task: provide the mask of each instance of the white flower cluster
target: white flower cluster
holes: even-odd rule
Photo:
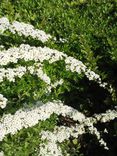
[[[100,132],[97,130],[98,129],[94,127],[93,123],[90,122],[86,122],[87,120],[83,123],[86,123],[83,125],[88,126],[88,132],[89,132],[97,137],[98,140],[101,146],[102,144],[106,150],[107,149],[108,151],[109,147],[108,149],[106,142],[101,138]]]
[[[94,135],[96,135],[97,139],[98,139],[100,144],[103,145],[106,150],[108,150],[107,144],[106,143],[101,137],[99,131],[95,128],[93,124],[99,122],[97,121],[104,122],[108,122],[116,118],[117,118],[117,111],[113,110],[109,110],[105,113],[99,114],[95,114],[94,117],[84,118],[84,120],[78,125],[77,123],[74,128],[73,126],[69,128],[70,127],[65,127],[63,126],[59,127],[55,127],[55,130],[53,132],[47,131],[42,131],[41,134],[42,135],[41,139],[44,140],[48,141],[48,143],[44,144],[43,142],[40,146],[40,151],[39,156],[45,156],[49,154],[49,155],[53,156],[55,154],[57,156],[60,154],[62,155],[62,152],[60,148],[57,144],[57,143],[61,143],[66,140],[68,140],[70,136],[76,138],[80,135],[84,133],[89,132]],[[88,131],[86,131],[85,127],[87,126],[88,127]],[[76,120],[78,119],[77,117]],[[107,134],[107,129],[106,132]]]
[[[57,144],[60,143],[64,142],[64,141],[69,139],[71,136],[75,138],[78,138],[78,136],[83,134],[87,132],[85,129],[85,126],[88,126],[88,129],[91,134],[95,134],[96,135],[98,140],[101,145],[104,145],[104,148],[108,150],[108,148],[106,144],[102,138],[101,138],[100,134],[97,130],[93,125],[91,122],[89,126],[86,122],[81,123],[83,124],[77,124],[74,126],[68,127],[62,126],[58,127],[58,126],[55,127],[53,132],[47,131],[42,131],[41,134],[41,139],[46,141],[46,143],[42,143],[40,146],[40,151],[39,156],[45,156],[47,155],[52,156],[56,155],[54,156],[62,156],[62,152],[60,148]]]
[[[50,84],[50,78],[45,74],[47,73],[44,73],[42,69],[42,65],[40,63],[36,63],[38,64],[34,64],[33,66],[27,66],[29,67],[20,66],[16,68],[10,68],[4,69],[6,68],[0,68],[0,82],[3,82],[5,78],[9,80],[11,82],[15,82],[15,78],[17,77],[20,78],[28,72],[31,74],[36,75],[40,78],[45,82],[48,84]]]
[[[19,130],[21,130],[23,128],[31,127],[37,124],[39,121],[48,119],[53,113],[55,113],[59,115],[62,114],[64,116],[69,116],[75,120],[77,117],[77,120],[81,122],[83,119],[84,121],[85,116],[81,113],[77,111],[71,107],[65,106],[60,102],[49,102],[39,107],[35,107],[30,110],[23,110],[21,109],[17,111],[16,112],[14,115],[9,114],[3,115],[0,121],[0,138],[1,142],[2,140],[5,136],[5,135],[10,134],[8,133],[14,134]]]
[[[30,36],[35,39],[36,37],[39,40],[43,41],[41,42],[46,42],[50,37],[51,39],[51,35],[46,34],[45,32],[41,30],[35,29],[33,25],[27,24],[22,22],[14,21],[11,25],[8,19],[6,17],[2,17],[1,19],[0,17],[0,32],[2,33],[6,30],[8,30],[12,32],[12,33],[16,33],[16,31],[19,35],[23,35],[27,37]],[[99,83],[100,86],[104,88],[108,87],[108,84],[104,82],[102,83],[100,76],[89,69],[87,69],[85,65],[80,61],[72,57],[68,57],[68,56],[64,54],[66,57],[66,61],[65,59],[66,65],[66,69],[68,69],[72,71],[73,72],[81,73],[82,72],[86,75],[89,80],[94,80]],[[17,63],[17,62],[19,58],[22,59],[17,54],[15,51],[15,55],[11,55],[13,54],[9,51],[8,53],[9,55],[6,54],[4,58],[4,53],[2,56],[2,52],[0,55],[1,65],[4,65],[8,63],[8,62],[12,62]],[[41,56],[36,53],[37,54],[35,58],[32,52],[31,56],[29,52],[26,56],[26,57],[27,58],[23,57],[24,60],[39,60],[38,57],[39,55],[39,57]],[[46,47],[44,47],[44,49],[42,58],[41,57],[40,62],[43,57],[45,61],[47,58],[47,56],[45,57],[44,52],[46,51],[50,52],[53,50]],[[55,58],[54,55],[56,54],[52,54],[51,57],[50,61],[48,57],[48,59],[50,63],[55,62]],[[15,50],[11,48],[10,48],[9,50]],[[41,48],[39,47],[40,50],[42,50],[43,48]],[[15,49],[16,51],[19,49]],[[62,56],[58,56],[59,58]],[[110,87],[108,90],[110,91]],[[26,50],[25,48],[24,52]],[[11,56],[11,57],[9,56],[10,54]],[[35,50],[37,51],[36,48]],[[35,54],[35,51],[34,52]],[[58,51],[57,52],[58,54]]]
[[[67,66],[66,65],[67,70],[71,70],[71,72],[76,72],[80,74],[81,74],[81,73],[86,71],[86,67],[81,61],[77,60],[74,58],[70,56],[66,58],[65,61],[65,62]]]
[[[51,63],[55,62],[59,60],[62,60],[65,56],[66,58],[66,54],[63,53],[53,49],[51,49],[47,47],[41,48],[43,47],[31,47],[30,45],[26,44],[21,44],[20,47],[16,47],[10,48],[7,50],[0,51],[0,65],[6,65],[11,62],[12,63],[16,63],[19,61],[17,60],[23,59],[25,61],[29,61],[34,60],[36,62],[40,61],[41,63],[45,60],[47,60]]]
[[[47,88],[47,89],[50,93],[52,89],[53,88],[57,88],[55,87],[60,86],[65,82],[63,81],[65,80],[61,79],[59,80],[52,84],[52,82]]]
[[[115,110],[110,110],[106,111],[106,113],[102,113],[101,116],[99,113],[97,116],[97,113],[94,117],[96,118],[96,121],[104,122],[102,123],[108,122],[115,119],[116,117],[117,119],[117,111]]]
[[[61,143],[65,140],[69,139],[71,136],[76,138],[80,135],[84,133],[90,132],[92,134],[96,135],[97,139],[98,139],[100,144],[104,146],[105,149],[108,149],[105,142],[101,137],[100,133],[94,125],[99,121],[105,123],[117,118],[117,111],[113,110],[109,110],[105,113],[100,114],[96,114],[92,117],[86,118],[85,115],[79,112],[71,107],[64,105],[60,102],[54,101],[56,102],[49,102],[39,107],[37,106],[29,110],[27,109],[25,110],[21,109],[17,111],[14,115],[8,114],[3,115],[0,121],[0,141],[2,141],[6,134],[14,134],[23,128],[27,128],[36,125],[40,121],[45,120],[51,116],[54,113],[58,115],[67,116],[71,118],[75,121],[79,121],[79,123],[74,126],[70,127],[65,127],[63,126],[59,127],[55,127],[54,132],[42,131],[41,136],[42,134],[42,140],[47,140],[49,143],[40,145],[40,152],[39,156],[44,156],[48,155],[53,156],[62,156],[62,152],[60,148],[56,143]],[[63,84],[63,79],[61,79],[52,84],[50,79],[47,75],[43,70],[43,63],[46,59],[50,64],[60,60],[65,60],[65,66],[66,70],[80,74],[85,74],[88,79],[96,81],[100,86],[104,88],[108,88],[108,84],[102,81],[99,75],[89,69],[80,61],[57,50],[51,49],[47,47],[31,47],[30,45],[22,44],[21,43],[20,47],[15,47],[7,49],[9,50],[0,50],[0,66],[8,65],[6,64],[11,63],[17,63],[21,58],[25,61],[35,61],[34,65],[26,67],[27,66],[19,66],[16,68],[0,68],[0,82],[3,82],[5,78],[10,81],[14,82],[16,77],[21,78],[25,74],[29,72],[31,75],[36,75],[47,84],[47,90],[51,92],[51,89]],[[26,37],[30,36],[35,39],[42,41],[43,43],[52,37],[41,30],[35,29],[32,25],[21,22],[15,21],[11,24],[7,18],[3,17],[4,18],[0,18],[0,33],[4,33],[4,31],[8,30],[14,34],[16,33],[21,36],[22,35],[26,36]],[[6,107],[7,103],[7,99],[0,93],[0,106],[2,109]],[[109,89],[111,93],[114,88],[110,87]],[[1,49],[5,47],[0,46]],[[86,129],[87,126],[87,131]]]
[[[25,22],[22,22],[14,21],[11,25],[9,21],[6,17],[2,17],[1,19],[0,17],[0,32],[3,33],[4,33],[5,30],[9,30],[10,31],[14,34],[17,32],[19,36],[23,35],[27,37],[30,36],[35,39],[37,39],[43,42],[43,43],[47,41],[51,38],[51,35],[47,34],[43,31],[38,29],[35,29],[33,25],[24,23]]]
[[[57,144],[52,141],[54,140],[52,140],[47,143],[49,144],[44,144],[44,143],[40,145],[40,151],[38,155],[39,156],[63,156],[61,149],[58,145],[57,147]],[[51,136],[53,137],[52,134]]]
[[[4,156],[4,152],[2,151],[0,151],[0,156]]]
[[[32,66],[24,67],[25,66],[20,66],[16,68],[10,68],[4,69],[6,68],[0,68],[0,82],[1,82],[5,81],[3,80],[6,79],[11,82],[15,82],[15,80],[18,76],[18,78],[22,78],[22,75],[23,77],[26,73],[30,73],[32,75],[36,75],[43,81],[47,84],[47,91],[46,89],[47,93],[49,91],[50,93],[52,88],[56,88],[58,85],[62,85],[64,81],[62,80],[64,79],[59,79],[61,80],[54,82],[56,83],[52,83],[50,77],[44,72],[42,67],[43,67],[41,63],[36,63]]]
[[[0,33],[2,33],[6,30],[9,29],[9,24],[10,26],[9,21],[7,18],[3,17],[1,18],[0,19]]]
[[[61,79],[60,80],[55,82],[55,83],[51,85],[54,89],[55,88],[59,85],[62,85],[64,81],[65,80]]]
[[[100,86],[105,88],[108,84],[104,82],[102,83],[100,76],[86,67],[82,62],[72,57],[68,56],[62,52],[60,52],[57,50],[51,49],[47,47],[41,48],[43,47],[31,47],[30,45],[22,44],[21,43],[20,47],[15,48],[17,47],[10,48],[7,50],[0,51],[0,65],[6,65],[11,62],[13,63],[17,63],[19,59],[24,59],[24,61],[29,61],[33,60],[37,62],[39,61],[39,62],[43,63],[44,60],[48,60],[50,64],[51,63],[55,62],[59,60],[64,60],[65,58],[66,68],[66,69],[71,71],[72,72],[78,72],[76,73],[81,74],[82,73],[86,75],[89,80],[93,80],[97,82]]]
[[[108,149],[105,142],[104,141],[101,137],[99,131],[93,125],[99,121],[102,122],[107,122],[116,118],[117,118],[117,111],[111,110],[113,111],[110,110],[105,113],[100,114],[93,117],[86,118],[81,112],[79,112],[71,107],[64,105],[59,101],[55,101],[53,102],[49,102],[41,106],[37,106],[29,110],[23,110],[21,109],[17,111],[16,112],[14,115],[8,114],[2,116],[0,123],[0,141],[2,141],[5,136],[6,135],[10,133],[10,134],[14,134],[16,133],[23,128],[26,128],[31,127],[37,124],[38,124],[39,121],[45,120],[47,119],[54,113],[58,115],[67,116],[71,118],[76,121],[79,121],[79,124],[76,124],[76,126],[69,128],[65,131],[66,134],[62,135],[63,134],[58,131],[58,134],[56,134],[57,138],[61,142],[68,138],[69,138],[70,135],[77,138],[77,136],[86,132],[87,132],[85,128],[86,127],[88,128],[88,132],[92,133],[90,134],[95,134],[101,145],[104,145],[104,149]],[[42,138],[44,139],[44,135]]]
[[[110,149],[107,146],[106,142],[102,139],[99,131],[95,128],[93,124],[99,122],[97,121],[104,122],[108,122],[116,118],[117,118],[117,112],[114,110],[110,111],[110,110],[105,113],[100,114],[93,117],[85,118],[79,123],[81,124],[76,124],[75,126],[67,127],[66,126],[56,127],[55,128],[53,132],[47,131],[42,131],[41,134],[42,135],[41,138],[42,140],[46,140],[46,144],[44,143],[43,142],[40,146],[40,151],[39,156],[45,156],[49,154],[49,155],[53,156],[55,154],[57,156],[60,154],[62,155],[62,153],[60,147],[58,147],[57,143],[61,143],[65,141],[66,140],[68,140],[71,136],[75,138],[78,138],[78,136],[83,134],[89,132],[94,135],[96,135],[97,139],[98,139],[100,144],[103,145],[106,150]],[[89,128],[88,129],[87,131],[85,127]],[[107,120],[101,120],[105,118]],[[77,116],[76,121],[78,118]]]
[[[19,77],[20,78],[25,74],[27,70],[26,71],[26,67],[20,66],[16,68],[10,68],[4,69],[6,68],[0,68],[0,82],[3,82],[5,78],[9,80],[11,82],[15,82],[15,77]]]
[[[89,69],[87,69],[87,67],[80,61],[70,56],[66,58],[65,61],[66,65],[66,69],[71,71],[72,72],[77,72],[79,74],[84,73],[89,80],[93,80],[97,82],[100,86],[101,87],[106,88],[106,87],[108,84],[104,82],[102,83],[100,76],[94,72]]]
[[[0,95],[0,108],[2,108],[2,109],[6,107],[7,103],[7,99],[1,94]]]
[[[76,138],[80,135],[86,132],[85,131],[85,130],[83,126],[76,125],[75,127],[71,126],[73,127],[68,127],[62,126],[58,127],[58,126],[55,127],[53,132],[47,131],[42,131],[41,134],[42,135],[41,138],[43,140],[45,140],[49,142],[45,144],[44,143],[40,145],[40,151],[39,156],[47,156],[45,155],[52,156],[62,156],[62,152],[59,146],[57,146],[57,143],[61,143],[66,140],[68,140],[71,136]]]

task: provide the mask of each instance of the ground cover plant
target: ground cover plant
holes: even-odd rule
[[[12,0],[1,0],[0,5],[0,155],[11,156],[68,156],[107,156],[115,156],[117,151],[117,73],[116,75],[117,65],[116,34],[117,28],[116,17],[117,4],[116,0],[95,1],[91,0],[70,0],[66,1],[62,0],[51,1],[45,0]]]

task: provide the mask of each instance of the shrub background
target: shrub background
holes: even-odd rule
[[[0,7],[0,16],[6,16],[12,21],[16,20],[30,23],[36,27],[45,31],[58,39],[55,41],[51,40],[51,41],[44,44],[36,40],[32,40],[31,38],[25,39],[9,33],[0,36],[0,44],[5,46],[7,49],[12,46],[18,46],[22,43],[27,43],[33,46],[43,46],[45,45],[51,48],[56,49],[63,51],[69,55],[81,60],[85,65],[100,75],[101,75],[102,79],[112,85],[115,91],[112,95],[106,90],[100,87],[95,83],[88,80],[85,76],[80,79],[80,78],[71,75],[66,78],[66,82],[63,87],[56,91],[49,97],[47,97],[47,100],[57,99],[58,98],[64,100],[65,104],[71,105],[84,113],[88,116],[98,113],[104,112],[108,109],[113,109],[117,104],[117,71],[117,33],[117,0],[104,0],[102,3],[102,0],[94,1],[96,0],[70,0],[66,1],[62,0],[34,0],[36,1],[30,0],[1,0]],[[115,135],[117,138],[116,122],[113,122],[111,138]],[[56,66],[49,67],[49,68],[45,66],[45,71],[49,73]],[[28,80],[30,85],[33,78],[29,77]],[[115,150],[114,143],[112,145],[112,150],[110,153]],[[45,99],[45,95],[44,98],[39,92],[39,98]],[[22,82],[26,88],[26,81]],[[11,94],[10,92],[6,90],[3,92]],[[22,87],[22,84],[19,88],[19,94]],[[65,42],[61,42],[61,39],[65,39]],[[20,102],[23,101],[19,97]],[[30,97],[31,93],[27,96]],[[53,73],[51,75],[53,78]],[[26,94],[28,92],[26,89]],[[35,85],[35,81],[33,84]],[[18,102],[17,107],[18,109]],[[25,88],[24,91],[25,94]]]

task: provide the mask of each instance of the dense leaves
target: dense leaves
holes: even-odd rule
[[[69,105],[83,112],[86,116],[91,116],[96,113],[104,112],[108,109],[113,109],[117,104],[117,33],[117,1],[115,0],[76,0],[70,0],[66,1],[62,0],[34,0],[1,0],[0,5],[0,16],[6,16],[12,21],[16,20],[30,23],[36,27],[50,33],[56,40],[52,39],[46,43],[42,43],[29,37],[27,38],[23,36],[14,35],[9,32],[5,32],[5,34],[0,36],[0,45],[4,45],[5,49],[8,49],[9,47],[18,46],[22,43],[28,44],[32,46],[46,46],[63,51],[69,55],[81,60],[86,66],[101,75],[102,80],[111,84],[114,89],[113,93],[111,94],[106,90],[102,88],[97,84],[88,80],[85,76],[75,74],[65,71],[64,64],[61,60],[51,65],[45,62],[43,69],[52,80],[53,83],[60,78],[64,78],[64,84],[52,90],[51,94],[45,94],[46,84],[40,80],[36,76],[32,76],[28,74],[19,79],[17,78],[15,83],[9,82],[6,80],[0,84],[0,93],[3,93],[5,97],[9,98],[8,106],[4,110],[0,109],[0,116],[4,113],[14,113],[18,108],[22,107],[25,102],[31,105],[35,101],[39,100],[46,101],[56,99],[64,100],[64,103]],[[33,129],[28,130],[28,132],[23,130],[14,136],[8,136],[0,148],[5,150],[5,155],[12,156],[17,151],[17,156],[24,155],[34,155],[34,151],[37,147],[40,141],[38,137],[39,130],[45,128],[38,126]],[[92,145],[95,141],[95,138],[84,136],[81,140],[81,145],[85,155],[91,155]],[[79,142],[72,140],[63,144],[63,149],[68,148],[69,152],[71,147],[72,151],[71,155],[78,155],[80,147]],[[108,137],[117,143],[117,133],[112,125],[116,126],[116,120],[109,125],[111,134]],[[109,147],[111,148],[110,152],[106,152],[106,155],[113,156],[115,155],[114,151],[117,145],[113,144],[114,145]],[[30,66],[33,62],[28,62],[26,63],[21,60],[17,64]],[[54,123],[51,124],[53,118],[50,118],[50,123],[45,122],[45,127],[49,128]],[[98,145],[94,146],[100,154],[103,149],[98,149]],[[10,64],[6,67],[14,67],[18,65]],[[91,140],[90,144],[87,140]],[[76,144],[74,148],[72,144]],[[22,135],[24,140],[22,142]],[[63,42],[60,40],[64,39]]]

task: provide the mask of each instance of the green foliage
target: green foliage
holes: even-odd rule
[[[12,112],[12,113],[18,109],[18,108],[23,107],[23,103],[27,103],[29,104],[33,103],[38,100],[44,99],[44,98],[46,95],[46,89],[47,85],[40,79],[36,77],[38,76],[31,76],[31,75],[27,73],[28,74],[24,75],[21,79],[17,77],[15,82],[10,82],[7,80],[2,83],[1,82],[0,89],[1,93],[9,99],[8,103],[8,107],[7,107],[3,110],[5,111],[1,110],[3,112]]]
[[[81,154],[80,151],[80,145],[77,139],[75,139],[71,138],[68,142],[67,140],[63,142],[60,146],[63,152],[63,155],[65,156],[67,152],[68,153],[71,155],[69,156],[83,156],[82,152]]]
[[[41,121],[40,123],[35,126],[27,129],[23,129],[18,132],[17,134],[13,135],[9,135],[6,137],[5,137],[3,142],[1,143],[0,150],[3,150],[6,156],[11,156],[15,155],[20,156],[37,156],[39,152],[39,146],[41,142],[42,144],[41,136],[39,135],[42,130],[48,130],[52,131],[55,126],[57,122],[57,117],[54,113],[50,118],[45,121]]]
[[[84,113],[89,116],[95,113],[103,112],[108,109],[114,108],[114,105],[117,105],[117,72],[116,74],[117,66],[117,34],[116,36],[117,28],[117,1],[115,0],[69,0],[20,0],[1,0],[0,5],[0,17],[4,16],[8,17],[12,21],[16,20],[29,23],[33,25],[37,28],[41,29],[50,34],[58,40],[55,41],[51,40],[44,44],[39,41],[35,40],[30,37],[26,38],[23,36],[21,37],[16,34],[14,35],[7,31],[2,35],[0,35],[0,45],[4,45],[7,50],[10,47],[18,46],[22,43],[29,44],[32,46],[47,46],[53,49],[57,49],[63,51],[69,55],[81,60],[88,67],[100,75],[101,75],[103,81],[105,81],[112,85],[114,89],[112,96],[106,91],[98,86],[94,83],[87,80],[85,76],[73,74],[65,70],[63,61],[59,61],[51,65],[45,62],[43,69],[51,79],[53,83],[57,80],[64,79],[63,85],[53,89],[51,94],[45,92],[46,84],[35,76],[28,75],[28,73],[20,79],[16,78],[16,83],[9,82],[6,80],[2,83],[0,83],[0,91],[5,97],[9,99],[9,102],[7,106],[4,110],[0,109],[0,116],[4,113],[15,113],[16,110],[24,106],[23,103],[30,105],[36,101],[41,100],[45,102],[55,99],[62,99],[65,103],[73,106]],[[35,149],[38,153],[38,146],[41,141],[38,134],[41,130],[52,128],[56,125],[53,115],[48,121],[42,122],[34,127],[27,130],[22,130],[17,134],[13,136],[7,136],[0,147],[1,150],[4,150],[6,155],[10,156],[14,155],[21,156],[36,155]],[[71,156],[80,155],[79,150],[79,144],[75,139],[70,141],[67,141],[61,145],[61,147],[71,153]],[[15,64],[10,64],[4,67],[17,67],[19,64],[28,66],[33,64],[35,62],[25,62],[22,60]],[[61,43],[60,39],[65,39],[65,41]]]

